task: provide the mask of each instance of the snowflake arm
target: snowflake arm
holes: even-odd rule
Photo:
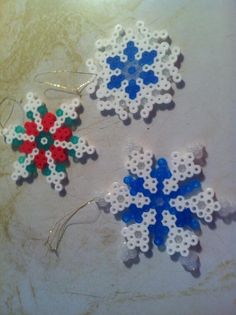
[[[121,233],[125,238],[127,242],[127,247],[130,249],[139,248],[142,252],[146,252],[150,249],[148,245],[150,240],[149,239],[149,231],[148,227],[155,224],[156,222],[156,210],[154,209],[150,209],[150,211],[142,214],[142,219],[143,219],[142,223],[138,224],[139,223],[132,224],[127,227],[124,227],[121,232]]]
[[[22,178],[26,178],[29,177],[34,171],[36,174],[36,170],[34,166],[34,160],[39,151],[37,148],[34,148],[32,152],[26,156],[20,156],[18,160],[13,164],[14,170],[11,176],[12,180],[16,181],[22,177]]]
[[[196,215],[200,218],[204,219],[208,223],[212,222],[213,218],[212,216],[213,212],[216,212],[220,210],[220,203],[214,199],[214,194],[215,196],[214,190],[208,187],[205,191],[201,192],[195,196],[189,198],[185,198],[180,196],[175,199],[171,199],[170,202],[171,206],[175,207],[178,211],[182,211],[186,208],[190,209],[192,213],[196,213]]]
[[[153,157],[153,153],[149,151],[140,152],[138,151],[133,151],[130,156],[128,161],[127,161],[125,167],[126,165],[127,170],[134,175],[143,178],[144,182],[144,186],[146,189],[150,189],[153,193],[157,192],[157,184],[158,182],[156,178],[151,177],[150,173],[152,168],[153,163],[152,159]]]
[[[163,225],[168,227],[169,231],[168,236],[166,242],[166,246],[167,252],[170,256],[176,253],[180,253],[183,256],[188,256],[190,247],[193,246],[197,245],[198,241],[198,237],[192,232],[176,226],[176,218],[173,214],[172,216],[168,211],[163,211],[162,217],[163,216],[162,222]]]
[[[118,213],[119,211],[123,211],[127,208],[132,205],[134,205],[139,208],[142,208],[144,205],[149,203],[149,198],[144,196],[142,193],[138,193],[136,196],[132,196],[126,186],[122,185],[118,183],[113,183],[112,187],[112,191],[106,195],[105,200],[111,204],[111,206],[110,211],[114,214]]]
[[[183,181],[196,175],[200,174],[201,170],[200,166],[195,164],[194,161],[194,156],[192,152],[182,153],[177,152],[173,152],[171,156],[171,163],[170,170],[172,174],[172,176],[164,181],[164,192],[168,194],[169,193],[174,190],[175,192],[179,187],[178,183],[179,181]]]
[[[63,104],[57,109],[56,114],[48,112],[46,105],[33,93],[27,93],[27,102],[24,107],[26,115],[29,120],[24,123],[24,126],[10,126],[4,129],[3,133],[6,143],[12,145],[13,149],[17,150],[26,155],[20,157],[14,164],[14,171],[11,178],[16,181],[22,178],[26,178],[31,176],[37,174],[37,169],[40,169],[47,179],[48,183],[52,184],[56,191],[60,192],[63,188],[63,180],[66,176],[66,167],[69,156],[80,158],[85,154],[91,155],[95,153],[95,148],[87,143],[85,139],[81,138],[73,134],[71,127],[74,125],[78,117],[77,109],[80,104],[79,98],[73,100],[68,104]]]

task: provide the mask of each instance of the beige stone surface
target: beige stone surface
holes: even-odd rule
[[[184,271],[180,264],[172,262],[167,255],[155,249],[151,259],[142,257],[140,263],[129,268],[125,267],[116,256],[120,240],[119,231],[122,225],[110,215],[102,213],[94,223],[71,226],[67,231],[61,243],[59,258],[48,251],[45,243],[50,227],[69,210],[79,206],[96,195],[105,193],[113,181],[121,181],[125,173],[123,166],[128,146],[132,143],[145,146],[160,156],[168,156],[170,152],[196,142],[206,145],[208,153],[204,184],[214,188],[218,196],[235,201],[235,119],[236,115],[235,76],[236,29],[235,24],[236,5],[234,0],[201,0],[197,1],[183,0],[67,0],[0,0],[0,100],[9,95],[18,101],[24,100],[27,91],[34,91],[44,99],[50,109],[54,109],[65,99],[69,99],[72,95],[45,91],[46,87],[34,82],[35,75],[44,71],[61,70],[86,71],[85,60],[93,54],[93,44],[96,39],[108,35],[115,24],[132,25],[136,20],[143,19],[150,28],[168,30],[174,43],[180,46],[185,58],[181,70],[186,86],[175,94],[175,108],[170,111],[159,111],[150,126],[136,119],[127,127],[116,117],[103,117],[96,109],[96,104],[84,92],[82,96],[84,111],[81,116],[82,123],[77,132],[97,147],[98,157],[96,161],[90,160],[84,165],[72,163],[68,171],[69,183],[66,197],[61,197],[51,189],[41,175],[31,184],[25,183],[20,187],[10,180],[12,164],[18,155],[0,139],[0,315],[31,315],[93,315],[146,314],[150,315],[221,314],[234,315],[236,311],[236,281],[235,220],[228,224],[218,220],[214,231],[203,225],[201,238],[201,275],[197,279]],[[86,80],[85,76],[61,76],[49,78],[70,84],[78,84]],[[83,214],[86,220],[87,216],[96,217],[96,210],[91,206]],[[11,120],[23,120],[18,107]],[[7,108],[0,107],[0,114],[4,116],[9,109],[10,103]]]

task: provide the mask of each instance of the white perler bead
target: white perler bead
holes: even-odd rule
[[[124,27],[119,24],[115,27],[110,39],[98,40],[95,44],[96,51],[94,59],[88,59],[86,63],[91,73],[96,74],[95,79],[88,85],[87,90],[89,94],[96,94],[97,99],[97,107],[101,111],[114,109],[121,120],[125,120],[134,114],[139,113],[143,119],[148,118],[152,110],[154,104],[169,104],[172,100],[171,88],[173,90],[175,84],[181,83],[182,79],[177,67],[176,63],[180,55],[180,48],[171,46],[168,41],[168,34],[166,30],[158,31],[151,31],[146,27],[142,21],[138,21],[133,29]]]
[[[131,204],[135,204],[138,208],[142,208],[142,207],[150,202],[149,198],[144,196],[142,193],[139,193],[135,196],[131,196],[129,191],[127,187],[118,183],[113,183],[112,186],[112,191],[108,193],[105,197],[105,201],[110,203],[111,205],[110,209],[111,213],[115,214],[119,212],[124,210],[124,208],[128,208]]]
[[[193,246],[197,245],[198,241],[198,237],[192,232],[176,226],[175,224],[176,220],[176,216],[172,215],[167,211],[163,211],[162,216],[163,216],[162,223],[164,225],[168,227],[169,229],[168,238],[167,236],[166,245],[167,252],[170,256],[176,253],[180,253],[184,257],[188,256],[190,247]]]
[[[188,208],[200,218],[204,219],[208,223],[212,221],[213,217],[212,216],[213,212],[218,212],[221,208],[220,204],[218,201],[214,200],[214,190],[211,188],[207,188],[206,190],[200,193],[195,196],[189,198],[185,198],[181,196],[180,196],[175,199],[171,199],[170,202],[171,206],[175,207],[178,211],[182,211],[186,208]]]
[[[46,151],[46,155],[48,163],[48,166],[51,172],[51,174],[46,177],[48,183],[53,184],[55,189],[55,190],[59,192],[63,190],[63,186],[61,183],[61,182],[65,177],[66,176],[65,172],[60,172],[56,171],[56,167],[50,151]]]
[[[16,181],[22,177],[22,178],[26,178],[29,177],[30,173],[26,169],[28,165],[30,165],[33,161],[36,155],[38,154],[39,150],[36,148],[34,148],[31,154],[29,154],[23,163],[20,163],[17,161],[14,162],[13,165],[14,170],[11,176],[12,180]]]
[[[2,132],[3,135],[6,143],[9,144],[11,144],[13,141],[13,139],[22,140],[26,141],[27,140],[32,142],[33,140],[34,142],[34,136],[21,133],[16,133],[15,131],[15,127],[16,129],[17,125],[11,125],[7,128],[4,128]]]
[[[164,191],[167,195],[168,194],[172,191],[176,191],[178,188],[178,182],[180,181],[184,181],[185,179],[193,177],[193,176],[201,173],[201,167],[198,165],[194,163],[194,156],[192,152],[183,153],[177,152],[173,152],[171,155],[171,161],[170,170],[172,174],[171,178],[167,179],[164,180]]]
[[[76,144],[71,143],[73,142],[62,141],[56,140],[53,144],[57,147],[67,148],[65,149],[72,150],[72,148],[75,152],[75,157],[78,158],[82,158],[82,156],[86,153],[89,155],[93,155],[95,152],[96,151],[94,146],[88,145],[87,141],[84,138],[80,137],[78,143]]]
[[[31,122],[35,122],[38,133],[37,135],[28,135],[25,127],[15,125],[4,128],[2,133],[7,144],[14,144],[14,140],[19,140],[15,142],[19,147],[27,141],[31,143],[25,144],[32,147],[37,146],[41,149],[41,153],[38,148],[32,149],[32,153],[28,154],[24,150],[19,149],[20,152],[24,152],[26,156],[22,156],[19,160],[14,163],[14,171],[11,177],[15,181],[22,177],[23,178],[27,178],[31,174],[26,168],[31,164],[37,165],[35,158],[38,153],[42,154],[44,150],[47,161],[46,167],[49,169],[48,175],[45,171],[47,182],[53,185],[56,191],[62,191],[63,188],[62,181],[66,176],[66,171],[57,171],[57,160],[55,160],[50,151],[52,146],[75,151],[75,158],[81,158],[86,153],[91,155],[95,152],[95,148],[87,143],[85,139],[82,138],[74,137],[74,140],[70,139],[66,141],[54,140],[53,135],[64,123],[66,125],[66,119],[69,118],[75,120],[79,114],[75,111],[80,104],[79,98],[73,99],[70,103],[62,104],[60,107],[61,111],[55,116],[55,120],[51,128],[47,132],[49,138],[53,141],[49,144],[47,136],[40,134],[44,128],[42,115],[39,107],[45,104],[35,95],[31,91],[26,95],[27,101],[24,107],[24,111],[27,112],[27,116]],[[40,147],[37,138],[41,136]],[[73,143],[77,138],[79,139],[77,144]],[[69,154],[66,150],[64,154]],[[48,143],[50,147],[46,147]],[[44,110],[43,106],[41,110]],[[42,168],[37,166],[38,168]]]
[[[215,199],[213,189],[208,188],[203,191],[201,189],[200,179],[194,178],[201,173],[201,167],[197,164],[195,155],[191,152],[182,152],[184,153],[173,152],[171,156],[171,160],[168,164],[167,159],[161,158],[156,161],[152,153],[136,147],[135,150],[129,151],[129,159],[126,166],[130,174],[124,178],[125,185],[114,183],[113,190],[107,194],[105,199],[110,205],[111,212],[115,214],[121,211],[122,215],[121,218],[128,225],[122,229],[122,234],[125,238],[125,243],[128,251],[136,249],[146,252],[149,248],[149,243],[152,239],[157,246],[161,246],[166,245],[167,253],[170,255],[177,253],[184,257],[189,257],[189,260],[183,260],[183,264],[187,263],[189,269],[194,269],[197,265],[197,260],[192,260],[190,256],[189,250],[191,246],[195,246],[198,242],[198,237],[194,232],[198,227],[197,217],[204,219],[207,223],[211,222],[213,213],[219,211],[221,207],[220,203]],[[153,193],[151,186],[145,186],[145,180],[145,179],[152,175],[158,182],[158,189]],[[129,254],[125,251],[124,258],[129,259]],[[139,196],[140,201],[137,205],[138,200],[131,200]],[[140,209],[137,210],[130,204],[134,204]],[[140,181],[140,177],[144,179],[144,182]],[[160,218],[162,222],[155,222]],[[185,211],[182,216],[179,212]],[[150,213],[155,217],[150,218]],[[132,196],[130,192],[137,195]],[[197,154],[198,157],[202,155]]]
[[[27,102],[24,106],[24,111],[26,112],[31,111],[35,122],[37,126],[37,129],[39,132],[43,130],[42,121],[39,113],[37,110],[42,104],[43,103],[39,97],[35,94],[32,92],[28,92],[30,93],[27,93],[26,97],[28,101]]]
[[[80,105],[80,100],[79,98],[75,98],[69,103],[64,103],[60,105],[60,110],[61,108],[63,112],[62,116],[58,117],[57,118],[56,122],[54,124],[50,129],[50,133],[55,133],[57,129],[63,125],[67,117],[68,118],[75,119],[79,116],[78,115],[76,111],[77,109]]]
[[[143,222],[139,224],[135,223],[123,228],[121,232],[121,233],[125,238],[127,243],[126,244],[129,249],[133,249],[138,248],[143,252],[147,252],[149,249],[149,233],[148,226],[153,225],[156,223],[156,210],[154,209],[150,209],[150,210],[142,215],[143,218]]]
[[[126,163],[125,165],[128,171],[129,171],[133,174],[143,178],[144,180],[144,188],[148,189],[149,190],[153,193],[157,192],[157,183],[158,185],[157,179],[151,177],[150,174],[153,163],[152,158],[153,160],[153,153],[149,151],[143,151],[145,152],[137,151],[136,150],[130,153],[129,159]]]

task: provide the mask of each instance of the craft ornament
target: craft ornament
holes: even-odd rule
[[[59,192],[63,190],[63,181],[66,176],[66,169],[70,156],[76,159],[81,159],[85,154],[92,155],[95,153],[95,148],[87,144],[86,139],[73,134],[72,128],[76,123],[78,116],[77,110],[80,104],[79,98],[73,99],[69,104],[65,103],[60,105],[55,114],[48,111],[46,106],[37,96],[30,92],[27,95],[27,102],[24,107],[25,114],[29,120],[24,123],[24,126],[19,125],[15,125],[4,128],[2,132],[7,144],[11,144],[13,149],[23,153],[14,164],[14,171],[11,177],[15,182],[22,178],[25,179],[37,175],[37,170],[41,170],[42,174],[46,176],[47,182],[53,186],[55,190]]]
[[[212,222],[214,212],[218,212],[221,208],[220,203],[216,200],[214,192],[212,188],[202,189],[200,176],[202,169],[193,152],[172,152],[170,163],[164,158],[155,159],[152,152],[140,149],[132,151],[126,164],[126,167],[130,174],[124,178],[124,184],[114,183],[110,192],[106,195],[105,199],[110,208],[110,212],[119,217],[128,225],[122,228],[121,234],[124,236],[125,246],[128,251],[124,260],[132,259],[139,252],[147,253],[150,249],[152,240],[159,248],[165,247],[168,254],[171,255],[178,254],[183,257],[190,256],[190,249],[198,244],[199,240],[196,232],[200,229],[199,218],[207,223]]]
[[[96,78],[86,87],[89,94],[96,95],[97,101],[97,106],[100,111],[109,111],[114,110],[121,120],[126,120],[133,115],[140,114],[143,119],[147,119],[154,108],[154,104],[171,104],[173,91],[176,85],[183,81],[178,69],[177,64],[180,54],[180,50],[177,46],[171,47],[167,30],[157,31],[151,31],[146,27],[142,21],[138,21],[134,28],[125,28],[120,25],[116,26],[110,39],[98,40],[95,45],[97,50],[93,59],[88,59],[86,63],[90,72],[96,74]]]

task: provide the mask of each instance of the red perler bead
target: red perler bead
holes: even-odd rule
[[[32,135],[37,136],[39,133],[37,129],[37,126],[35,122],[26,121],[24,125],[25,129],[26,129],[26,133],[29,135]]]
[[[44,117],[42,119],[42,123],[44,130],[44,131],[48,132],[50,128],[54,125],[55,120],[56,122],[56,117],[53,113],[47,112],[49,113],[46,113]]]
[[[64,162],[64,161],[68,159],[67,158],[66,150],[60,147],[55,147],[53,144],[50,148],[50,150],[52,154],[52,158],[57,161]]]
[[[40,150],[38,154],[36,155],[34,160],[37,167],[37,168],[42,169],[47,165],[47,157],[45,156],[45,152],[44,150]]]
[[[30,154],[36,146],[35,142],[31,142],[28,140],[26,140],[19,148],[19,152],[27,154]]]
[[[53,136],[54,140],[64,141],[68,141],[71,137],[72,136],[72,132],[71,129],[70,129],[66,127],[60,127],[60,129],[59,127]]]

